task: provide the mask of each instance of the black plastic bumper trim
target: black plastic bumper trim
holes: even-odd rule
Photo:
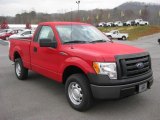
[[[91,90],[94,98],[101,99],[116,99],[120,98],[125,97],[136,94],[138,93],[138,89],[137,89],[140,84],[147,83],[148,87],[149,90],[153,83],[153,78],[151,78],[153,77],[149,78],[145,80],[138,82],[130,84],[123,85],[107,86],[100,86],[91,84],[90,87],[91,85]]]

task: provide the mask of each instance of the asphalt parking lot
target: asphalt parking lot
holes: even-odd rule
[[[8,58],[8,48],[7,43],[0,40],[0,120],[160,120],[160,45],[158,45],[157,40],[160,36],[160,33],[158,34],[145,37],[133,42],[125,41],[118,41],[118,42],[136,46],[143,48],[150,52],[152,60],[152,66],[154,74],[154,83],[151,89],[143,93],[123,99],[119,100],[101,101],[96,101],[93,107],[89,110],[85,112],[78,112],[72,109],[69,105],[65,97],[64,86],[33,72],[30,72],[28,80],[24,81],[18,81],[14,73],[14,67],[11,62]]]

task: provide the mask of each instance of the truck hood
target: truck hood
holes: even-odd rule
[[[108,43],[103,43],[87,44],[78,44],[70,46],[67,45],[65,49],[65,50],[67,53],[73,55],[71,56],[81,57],[79,58],[95,61],[101,61],[99,62],[103,61],[114,62],[115,60],[115,56],[119,55],[130,54],[134,54],[144,52],[144,50],[142,49],[127,45],[117,43],[113,43],[107,42]]]
[[[107,35],[112,35],[112,33],[108,32],[109,33],[104,33]]]

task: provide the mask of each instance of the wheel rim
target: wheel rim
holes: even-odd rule
[[[124,37],[121,39],[125,40],[127,38]]]
[[[16,63],[16,72],[17,76],[20,76],[21,72],[21,67],[19,63]]]
[[[74,82],[71,82],[68,88],[68,94],[70,99],[73,104],[77,105],[81,104],[83,97],[82,89],[81,88],[78,83]]]

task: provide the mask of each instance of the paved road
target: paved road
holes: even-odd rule
[[[160,47],[157,43],[157,38],[160,37],[160,34],[156,34],[156,35],[145,37],[141,39],[134,42],[122,41],[117,41],[119,42],[129,44],[143,48],[147,50],[151,53],[153,67],[154,75],[155,80],[152,89],[141,94],[129,97],[124,99],[111,101],[97,101],[92,109],[88,111],[84,112],[78,112],[72,109],[68,104],[65,97],[64,90],[64,86],[57,83],[33,72],[29,72],[29,77],[27,81],[20,81],[16,79],[12,63],[8,59],[8,48],[4,42],[0,42],[0,120],[160,120],[160,60]]]

